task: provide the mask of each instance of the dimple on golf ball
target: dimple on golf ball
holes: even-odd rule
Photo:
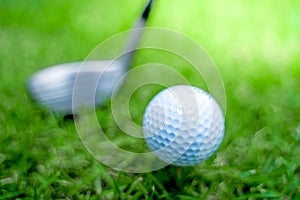
[[[190,166],[195,165],[205,160],[215,152],[221,143],[224,133],[224,117],[220,107],[213,97],[206,92],[196,87],[185,85],[178,85],[166,89],[157,94],[148,105],[145,112],[143,120],[143,128],[144,136],[149,147],[158,158],[164,162],[179,166]]]

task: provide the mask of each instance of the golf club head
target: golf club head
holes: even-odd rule
[[[74,87],[75,79],[79,77],[80,80],[83,84],[81,88],[77,88],[77,97],[81,98],[76,100],[77,105],[81,105],[87,107],[102,105],[105,101],[111,97],[114,88],[119,80],[123,75],[122,66],[119,61],[103,60],[98,61],[94,61],[76,62],[56,65],[42,70],[31,76],[27,83],[28,90],[30,91],[31,95],[38,103],[47,108],[52,112],[66,115],[70,114],[74,114],[78,111],[79,107],[74,107],[72,111],[72,98]],[[91,102],[89,98],[86,94],[90,91],[87,89],[95,87],[91,82],[95,79],[99,80],[96,89],[93,94],[95,94],[95,101]],[[90,70],[80,70],[81,66]]]
[[[76,114],[79,111],[80,107],[91,107],[101,105],[107,100],[110,99],[114,89],[118,81],[127,71],[130,65],[134,51],[141,35],[152,6],[154,0],[149,0],[149,1],[140,18],[136,23],[134,27],[134,31],[132,31],[124,50],[124,55],[118,61],[107,60],[103,60],[79,62],[74,62],[56,65],[37,72],[30,77],[27,83],[28,91],[36,102],[45,107],[52,112],[64,115]],[[81,87],[76,89],[76,106],[72,106],[73,90],[76,77],[80,77],[80,82],[85,84]],[[87,91],[94,86],[90,80],[99,79],[101,77],[99,82],[95,91]],[[85,96],[91,92],[94,92],[96,98],[91,101],[91,98]],[[92,70],[80,71],[82,65]]]

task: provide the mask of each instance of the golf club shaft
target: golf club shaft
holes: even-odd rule
[[[142,15],[142,19],[144,19],[146,21],[148,19],[149,15],[150,12],[152,7],[153,1],[154,0],[149,0],[149,1]]]
[[[124,63],[124,71],[127,71],[131,63],[134,52],[141,36],[143,31],[143,29],[148,18],[153,4],[154,0],[149,0],[149,1],[142,14],[140,18],[136,23],[128,39],[128,41],[125,47],[124,51],[124,55],[121,59],[121,62]]]

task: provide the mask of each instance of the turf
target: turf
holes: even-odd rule
[[[176,167],[170,166],[151,173],[135,174],[115,171],[95,160],[83,146],[77,134],[72,120],[65,120],[61,117],[52,115],[35,104],[28,95],[25,85],[27,79],[31,74],[44,67],[59,63],[83,60],[94,47],[112,35],[131,28],[146,1],[125,1],[93,0],[88,2],[80,1],[39,0],[20,1],[0,0],[0,188],[0,199],[191,199],[300,199],[300,95],[299,91],[300,85],[300,3],[294,0],[282,1],[277,0],[271,1],[243,1],[197,0],[183,1],[177,0],[169,1],[157,0],[148,25],[173,29],[182,32],[195,40],[205,48],[217,65],[224,80],[227,98],[226,127],[225,136],[220,148],[212,157],[198,166],[183,168],[181,176],[176,175]],[[113,120],[108,103],[102,109],[104,113],[100,120],[108,135],[116,140],[123,137]],[[135,122],[140,123],[147,100],[142,99],[143,92],[137,92],[132,101],[130,110]],[[203,81],[194,77],[188,70],[183,70],[184,75],[190,79],[193,85],[201,85]],[[124,142],[120,145],[125,148],[133,148],[141,145],[136,141],[119,139]],[[147,53],[136,56],[134,64],[139,64],[148,59]],[[148,86],[146,98],[150,97],[161,88]]]

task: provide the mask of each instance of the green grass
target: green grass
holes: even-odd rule
[[[55,1],[36,0],[22,1],[0,0],[0,188],[0,199],[15,199],[19,198],[36,199],[200,199],[300,199],[300,57],[300,2],[292,0],[284,1],[233,0],[224,2],[219,0],[205,1],[192,0],[188,1],[173,0],[171,4],[165,0],[157,0],[148,25],[168,28],[183,32],[201,44],[208,52],[216,63],[221,73],[225,84],[227,99],[226,128],[225,136],[219,151],[199,166],[183,168],[181,177],[176,176],[176,167],[170,166],[151,173],[133,174],[115,171],[101,164],[88,153],[80,141],[72,121],[64,121],[61,117],[53,116],[32,102],[26,91],[25,84],[28,77],[38,70],[54,64],[84,59],[95,46],[112,35],[130,28],[139,14],[145,1],[121,1],[117,3],[107,0],[95,1]],[[106,133],[117,140],[120,131],[114,123],[110,112],[108,103],[103,109],[105,113],[100,120]],[[137,92],[133,100],[141,103],[131,103],[131,111],[135,121],[140,124],[146,102]],[[185,76],[191,78],[193,85],[201,85],[203,81],[195,77],[181,65]],[[136,56],[134,64],[144,63],[147,58],[146,53]],[[149,86],[149,97],[155,92]],[[135,147],[128,138],[128,147]],[[183,64],[173,59],[174,65]]]

